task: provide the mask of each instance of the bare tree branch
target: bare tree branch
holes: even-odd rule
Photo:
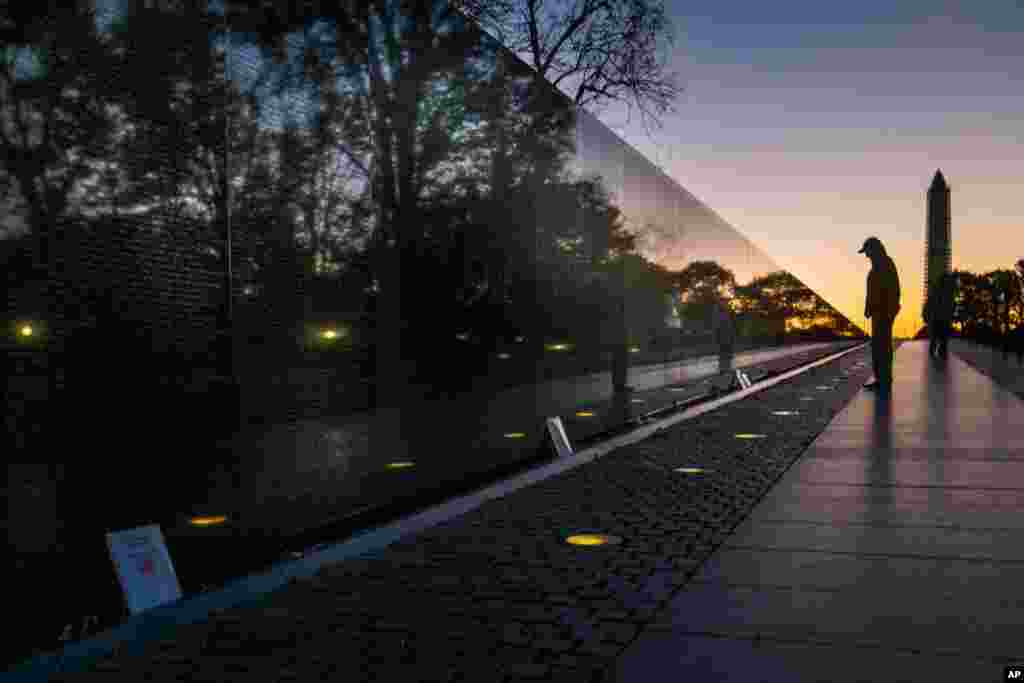
[[[639,111],[645,123],[659,125],[664,114],[672,112],[682,89],[676,82],[676,76],[658,56],[659,39],[671,45],[673,40],[671,23],[665,12],[664,0],[553,0],[546,4],[543,0],[453,0],[455,8],[498,38],[506,48],[529,61],[540,77],[563,89],[581,108],[596,109],[615,100]]]

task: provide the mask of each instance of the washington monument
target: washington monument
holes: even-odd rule
[[[937,170],[927,192],[927,227],[924,278],[924,299],[925,303],[943,276],[951,272],[950,191],[941,170]]]

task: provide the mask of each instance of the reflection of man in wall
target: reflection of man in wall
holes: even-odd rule
[[[954,281],[952,273],[944,273],[935,285],[929,295],[925,305],[923,316],[928,327],[930,339],[930,356],[946,358],[947,354],[948,340],[952,318],[954,297]]]
[[[719,371],[730,371],[732,365],[736,332],[732,314],[727,304],[722,301],[717,301],[713,308],[713,330],[719,353]]]
[[[892,383],[893,347],[892,334],[894,320],[900,309],[900,290],[898,274],[892,258],[888,256],[881,242],[875,237],[868,237],[859,253],[864,253],[873,263],[867,279],[867,293],[865,309],[865,317],[872,319],[872,351],[875,379],[866,385],[866,389],[877,389],[881,395],[889,393]]]

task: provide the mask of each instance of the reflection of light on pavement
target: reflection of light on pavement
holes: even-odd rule
[[[214,516],[204,516],[194,517],[189,520],[189,523],[194,526],[204,527],[218,525],[225,523],[227,521],[227,517],[223,515],[218,515]]]
[[[566,538],[567,543],[580,546],[595,546],[609,544],[618,544],[622,542],[620,537],[603,534],[575,534]]]

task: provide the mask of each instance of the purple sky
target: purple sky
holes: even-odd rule
[[[857,3],[786,2],[774,3],[667,0],[677,33],[671,61],[685,90],[677,108],[649,138],[635,114],[630,121],[623,109],[607,108],[598,117],[782,265],[862,326],[867,259],[857,252],[866,236],[878,235],[898,265],[903,292],[903,310],[896,322],[896,334],[912,335],[920,325],[925,231],[925,192],[937,167],[942,169],[952,189],[953,266],[979,272],[1012,266],[1024,253],[1024,10],[1011,0],[966,3],[864,0]]]

